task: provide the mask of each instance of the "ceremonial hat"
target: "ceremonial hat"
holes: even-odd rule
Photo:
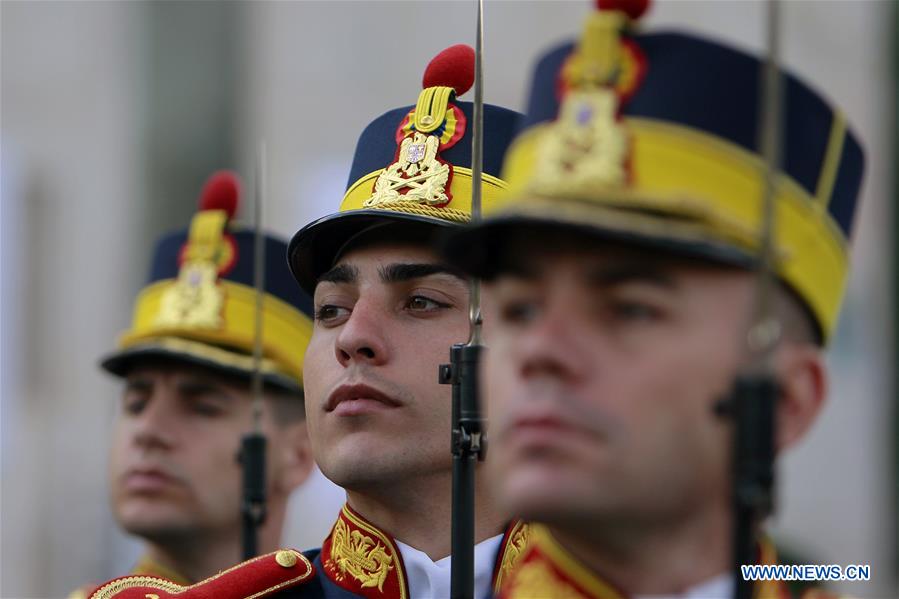
[[[521,131],[509,149],[502,172],[511,191],[493,206],[493,216],[474,228],[454,235],[445,248],[451,262],[478,276],[491,277],[504,267],[499,257],[508,233],[526,227],[554,227],[748,267],[758,255],[766,168],[760,152],[762,62],[757,57],[723,43],[691,34],[674,32],[640,33],[636,21],[647,7],[648,0],[599,0],[579,40],[554,48],[540,58],[534,71],[528,106]],[[782,103],[781,160],[775,176],[776,238],[773,248],[779,279],[800,298],[825,341],[833,332],[847,276],[847,248],[863,171],[863,151],[842,112],[794,74],[782,72]]]
[[[237,176],[226,170],[212,175],[203,188],[198,211],[193,217],[189,228],[163,236],[156,245],[148,283],[136,299],[132,325],[120,338],[118,350],[103,359],[101,365],[109,372],[123,377],[138,360],[153,357],[175,359],[201,365],[233,375],[249,378],[254,370],[257,292],[254,286],[255,232],[237,225],[233,220],[238,209],[240,185]],[[286,243],[277,237],[264,234],[261,374],[266,384],[290,391],[302,389],[302,359],[312,330],[311,301],[294,283],[284,260]]]
[[[471,87],[474,76],[474,50],[467,45],[454,45],[441,52],[427,65],[416,104],[391,110],[374,119],[364,130],[358,140],[345,194],[337,213],[323,217],[300,229],[291,240],[288,251],[290,268],[300,285],[311,295],[320,276],[331,267],[349,241],[371,228],[394,223],[412,225],[427,234],[445,226],[464,223],[470,219],[472,198],[472,134],[473,104],[456,99]],[[490,205],[507,186],[498,176],[506,149],[514,134],[520,113],[486,103],[483,112],[483,161],[482,200],[485,207]]]

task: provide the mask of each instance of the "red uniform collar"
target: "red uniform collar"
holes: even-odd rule
[[[499,599],[532,599],[542,597],[558,597],[568,599],[628,599],[626,593],[604,580],[560,545],[545,526],[531,524],[529,548],[512,573],[501,584],[498,594]],[[765,581],[757,585],[754,595],[755,599],[789,599],[791,595],[787,586],[783,581]],[[777,563],[777,556],[773,543],[765,537],[759,544],[759,565],[772,565]]]
[[[392,535],[365,519],[348,505],[344,505],[329,535],[322,544],[321,561],[325,575],[334,583],[344,589],[368,599],[409,599],[408,581],[401,554]],[[498,589],[525,551],[529,526],[516,520],[508,526],[503,537],[494,569],[494,589]]]

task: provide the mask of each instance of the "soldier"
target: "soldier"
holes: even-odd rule
[[[437,231],[469,220],[472,199],[471,150],[472,104],[456,100],[473,84],[474,52],[462,44],[444,50],[427,66],[417,104],[388,111],[368,125],[360,137],[340,211],[309,224],[294,236],[287,253],[292,271],[303,289],[314,294],[315,323],[305,361],[307,416],[314,455],[324,475],[347,490],[347,503],[320,551],[312,551],[324,597],[449,597],[451,485],[450,424],[450,387],[438,385],[438,365],[448,361],[450,346],[468,338],[468,282],[436,256],[430,245]],[[475,596],[485,596],[498,583],[525,540],[520,523],[508,524],[480,487],[476,496]],[[483,197],[487,204],[506,186],[496,175],[516,121],[517,113],[491,105],[484,105]]]
[[[749,54],[691,35],[674,33],[636,34],[629,26],[646,2],[600,2],[577,44],[566,44],[544,55],[536,67],[524,130],[511,146],[503,170],[512,191],[502,209],[471,230],[453,233],[445,251],[449,262],[485,280],[485,321],[491,325],[484,374],[492,443],[488,469],[501,506],[533,522],[530,548],[499,594],[508,598],[669,596],[726,598],[732,596],[732,422],[715,413],[747,362],[746,334],[755,304],[764,167],[756,146],[760,128],[760,61]],[[813,425],[825,400],[827,372],[822,352],[834,329],[847,271],[847,244],[862,173],[863,155],[841,112],[792,75],[783,73],[783,162],[777,173],[774,200],[777,217],[772,308],[782,332],[770,358],[779,391],[773,439],[778,453],[797,443]],[[758,563],[775,563],[771,543],[756,529]],[[783,581],[758,584],[755,596],[788,597]]]
[[[254,232],[231,224],[238,205],[239,182],[233,173],[222,171],[209,178],[189,230],[165,235],[156,246],[149,283],[137,297],[132,327],[122,335],[118,350],[101,361],[103,368],[125,381],[114,429],[109,466],[111,503],[116,520],[125,531],[144,540],[145,552],[131,574],[160,577],[182,585],[202,580],[241,560],[241,466],[238,459],[242,436],[253,430],[251,382],[254,365],[256,291],[254,287]],[[257,534],[260,551],[269,552],[279,545],[289,495],[311,472],[313,462],[305,427],[302,382],[302,354],[311,333],[311,300],[295,286],[284,261],[285,241],[265,235],[261,377],[264,383],[262,429],[267,440],[267,515]]]

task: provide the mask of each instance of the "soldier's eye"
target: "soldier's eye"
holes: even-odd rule
[[[539,307],[536,302],[528,300],[529,301],[521,301],[509,302],[503,305],[500,313],[502,321],[511,324],[525,324],[534,320],[538,313]]]
[[[153,392],[153,382],[139,377],[129,377],[126,381],[121,396],[121,407],[124,414],[131,415],[138,415],[143,411],[147,403]]]
[[[223,411],[220,406],[214,404],[209,402],[194,402],[191,407],[193,412],[199,415],[208,417],[217,416],[223,413]]]
[[[623,320],[634,321],[648,321],[655,320],[660,317],[660,311],[654,307],[644,302],[626,301],[619,301],[613,303],[611,307],[612,312],[615,318]]]
[[[444,303],[422,295],[416,295],[410,297],[407,301],[405,307],[409,310],[417,312],[433,312],[444,308],[448,308],[449,304]]]
[[[139,415],[144,409],[147,403],[146,399],[138,397],[126,397],[123,402],[123,409],[126,414],[134,416]]]
[[[345,318],[349,315],[349,310],[335,305],[326,304],[319,307],[315,312],[315,319],[325,324],[333,324]]]

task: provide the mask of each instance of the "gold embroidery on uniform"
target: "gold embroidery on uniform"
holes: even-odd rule
[[[448,164],[440,162],[437,158],[439,140],[437,136],[424,134],[417,131],[402,140],[398,159],[378,175],[372,196],[363,202],[364,207],[379,207],[383,204],[397,202],[409,202],[433,206],[447,203],[450,199],[445,190],[451,170]]]
[[[376,587],[383,592],[383,585],[390,571],[394,569],[393,558],[387,551],[384,545],[358,530],[350,530],[342,518],[336,522],[332,537],[328,566],[335,574],[335,578],[340,582],[348,574],[360,582],[362,588]]]
[[[160,578],[149,576],[134,576],[115,580],[99,588],[91,595],[91,599],[107,599],[113,597],[118,593],[124,590],[141,587],[149,587],[165,591],[171,593],[176,593],[184,589],[182,586]]]
[[[573,91],[568,94],[562,106],[558,120],[549,127],[540,147],[534,182],[537,191],[545,187],[557,193],[576,192],[580,190],[624,186],[627,178],[626,164],[629,150],[629,137],[626,129],[617,118],[618,100],[615,92],[610,89],[597,89],[589,91]]]
[[[501,588],[502,582],[518,564],[520,558],[524,555],[529,539],[529,534],[530,530],[528,524],[519,522],[513,530],[507,543],[502,559],[498,576],[495,585],[497,591]]]
[[[541,599],[549,597],[556,599],[583,599],[584,595],[577,591],[577,589],[555,575],[549,565],[541,561],[533,561],[524,564],[517,570],[510,582],[508,593],[509,599]]]

